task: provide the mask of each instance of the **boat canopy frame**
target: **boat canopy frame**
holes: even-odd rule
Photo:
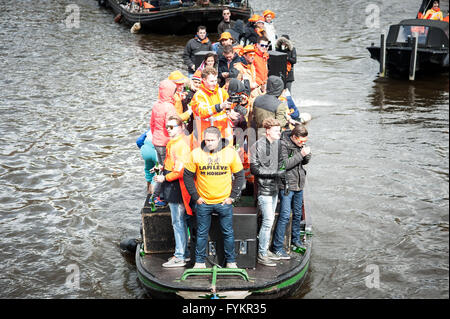
[[[440,50],[448,50],[449,46],[449,24],[446,22],[433,20],[413,19],[409,19],[403,20],[400,23],[390,26],[387,38],[386,39],[386,46],[400,46],[409,45],[402,42],[403,41],[398,41],[399,37],[399,32],[406,27],[417,27],[418,30],[426,30],[426,40],[419,43],[419,47]]]

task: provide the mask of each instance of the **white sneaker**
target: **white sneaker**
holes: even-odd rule
[[[196,269],[204,269],[206,268],[206,264],[204,263],[196,263],[198,262],[195,263],[193,268]]]
[[[226,268],[238,268],[238,267],[236,263],[237,262],[230,262],[232,263],[228,263],[226,264]]]
[[[162,267],[168,268],[183,267],[187,264],[186,263],[185,261],[174,256],[173,257],[169,259],[169,261],[163,264],[162,263]]]
[[[281,258],[275,254],[273,253],[269,250],[267,250],[267,256],[269,259],[276,260],[280,260]]]

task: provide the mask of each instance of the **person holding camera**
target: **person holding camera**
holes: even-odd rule
[[[305,126],[299,124],[292,130],[287,130],[282,133],[281,140],[281,152],[279,158],[279,167],[286,170],[286,174],[284,178],[282,176],[282,182],[280,189],[280,211],[279,216],[274,234],[273,245],[273,252],[279,259],[290,259],[290,255],[283,249],[286,229],[286,227],[290,219],[291,209],[293,214],[291,244],[296,247],[301,249],[305,248],[300,237],[300,225],[302,217],[303,205],[303,190],[306,178],[306,172],[303,166],[310,162],[311,154],[310,147],[304,145],[308,139],[308,132]]]
[[[230,145],[233,145],[233,125],[232,123],[233,113],[230,112],[235,108],[230,100],[228,92],[224,89],[219,87],[217,83],[217,70],[206,66],[202,73],[202,83],[192,99],[191,104],[194,116],[193,146],[195,147],[199,146],[199,141],[202,139],[204,130],[211,126],[217,127],[221,132],[223,138],[227,139]]]
[[[229,98],[228,100],[231,104],[229,109],[225,109],[229,119],[232,123],[233,128],[239,127],[244,130],[247,128],[247,124],[246,117],[248,113],[249,101],[249,87],[244,84],[245,83],[234,78],[229,81],[228,90]]]

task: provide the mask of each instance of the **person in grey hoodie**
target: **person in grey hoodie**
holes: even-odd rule
[[[261,95],[256,98],[253,105],[253,127],[256,129],[262,128],[262,124],[265,119],[271,117],[277,119],[280,123],[282,130],[288,123],[288,117],[289,109],[286,103],[282,102],[278,98],[282,93],[284,89],[284,84],[281,78],[272,74],[267,81],[266,94]]]

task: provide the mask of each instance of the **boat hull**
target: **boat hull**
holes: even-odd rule
[[[216,289],[216,296],[220,299],[276,299],[291,296],[297,292],[302,285],[307,275],[311,256],[312,241],[309,236],[305,243],[307,250],[303,255],[292,252],[293,258],[289,261],[278,262],[277,267],[266,267],[258,264],[255,269],[246,269],[251,280],[247,282],[241,279],[235,279],[225,278],[217,280]],[[181,276],[186,268],[170,269],[162,269],[161,262],[166,260],[164,255],[152,254],[142,255],[142,250],[137,249],[135,257],[138,277],[142,285],[150,297],[158,299],[209,299],[213,296],[209,280],[211,276],[196,276],[192,279],[180,280]],[[273,268],[280,268],[280,276],[273,275],[277,270]],[[157,263],[160,269],[156,268],[153,263]]]
[[[449,72],[449,55],[448,51],[443,50],[421,49],[420,47],[417,51],[416,73],[429,74],[436,74]],[[412,49],[411,47],[386,47],[386,69],[389,75],[407,75],[409,71]],[[381,51],[379,46],[371,46],[366,49],[370,52],[371,58],[380,62],[380,53]]]
[[[125,9],[115,0],[107,0],[109,9],[110,7],[115,15],[121,15],[121,22],[129,26],[138,22],[142,25],[140,32],[156,33],[163,34],[175,34],[179,35],[186,34],[196,34],[196,28],[200,25],[206,26],[208,30],[216,31],[218,25],[222,19],[222,12],[225,6],[211,6],[205,7],[197,6],[170,8],[160,11],[156,11],[149,13],[133,13]],[[245,21],[249,18],[252,12],[251,8],[235,7],[228,7],[231,12],[233,20],[241,19]]]

